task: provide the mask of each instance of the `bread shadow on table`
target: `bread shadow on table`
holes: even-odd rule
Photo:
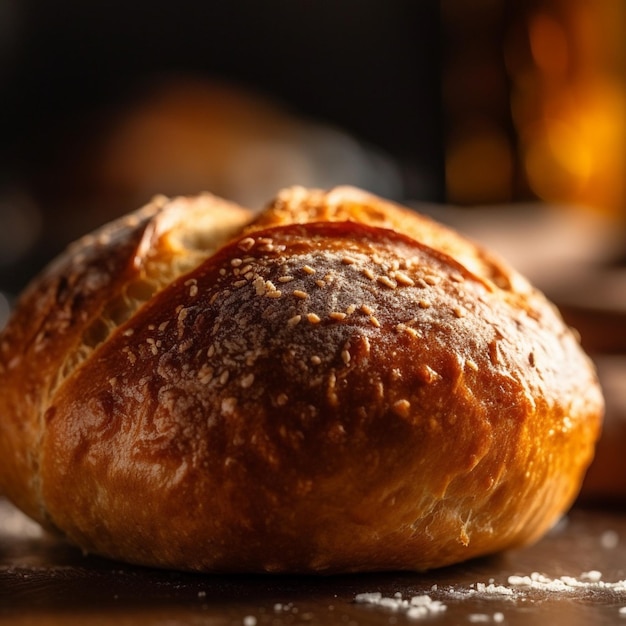
[[[144,606],[148,603],[165,606],[191,602],[206,605],[224,605],[240,602],[272,605],[282,602],[307,602],[313,597],[331,604],[335,601],[352,602],[357,594],[379,592],[392,596],[397,593],[406,596],[429,593],[439,585],[472,580],[486,580],[486,572],[499,571],[507,556],[499,555],[479,558],[457,565],[424,572],[399,571],[319,575],[253,574],[219,574],[176,571],[138,566],[83,553],[60,538],[45,533],[38,537],[26,537],[10,542],[0,536],[0,607],[7,605],[12,609],[45,610],[66,607],[70,603],[73,608],[122,607]]]

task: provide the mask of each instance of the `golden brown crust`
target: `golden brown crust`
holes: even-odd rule
[[[592,366],[551,305],[508,267],[437,224],[358,191],[344,188],[327,193],[294,189],[282,193],[266,213],[248,225],[248,214],[238,212],[238,233],[221,237],[222,247],[157,289],[140,309],[135,307],[54,387],[50,372],[71,356],[82,331],[72,330],[62,353],[49,354],[43,379],[31,378],[39,393],[30,408],[32,437],[22,437],[12,417],[4,440],[18,451],[0,467],[8,494],[29,512],[53,524],[86,550],[138,563],[195,570],[323,572],[436,567],[533,541],[549,528],[573,501],[593,452],[602,414],[602,400]],[[19,319],[10,326],[3,345],[3,369],[19,354],[18,372],[32,367],[34,354],[20,343]],[[16,397],[4,383],[0,401],[3,415],[16,414]],[[98,291],[100,312],[118,288]],[[41,324],[58,314],[48,305]],[[22,459],[30,454],[37,460],[31,466]],[[125,272],[112,272],[123,284]]]
[[[159,196],[145,207],[80,239],[38,276],[21,296],[11,319],[0,340],[0,409],[2,433],[0,440],[0,492],[4,483],[6,493],[31,516],[45,524],[47,516],[40,494],[39,457],[43,414],[52,402],[56,388],[105,340],[111,332],[174,276],[183,272],[207,256],[233,232],[249,221],[251,214],[242,208],[204,193],[191,203],[183,199],[171,201]]]

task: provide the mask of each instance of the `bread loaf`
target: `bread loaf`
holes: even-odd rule
[[[591,458],[601,423],[603,401],[593,367],[554,307],[504,262],[428,218],[353,188],[324,190],[284,189],[260,216],[207,194],[193,198],[161,199],[79,241],[34,280],[20,299],[0,343],[0,487],[23,511],[88,552],[143,565],[211,572],[335,572],[434,568],[525,544],[541,537],[572,504]]]

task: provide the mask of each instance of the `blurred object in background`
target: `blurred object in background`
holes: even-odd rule
[[[91,117],[87,132],[67,139],[64,149],[36,180],[42,202],[59,217],[66,237],[75,238],[93,228],[94,224],[108,221],[144,204],[155,194],[188,195],[209,191],[253,209],[260,209],[282,187],[298,184],[315,187],[328,187],[340,184],[358,185],[388,197],[400,197],[403,190],[401,173],[390,157],[337,128],[297,116],[270,98],[233,85],[179,74],[140,81],[125,99]]]
[[[538,197],[549,202],[562,201],[592,208],[620,221],[624,220],[626,155],[626,3],[613,0],[553,0],[541,3],[529,0],[521,5],[507,40],[507,60],[512,82],[512,113],[519,138],[520,152],[527,184]]]
[[[391,159],[358,141],[340,129],[298,118],[268,99],[235,87],[199,79],[177,77],[150,86],[111,119],[94,143],[93,169],[84,173],[97,192],[100,201],[121,206],[134,206],[159,191],[167,195],[196,193],[209,189],[214,193],[254,209],[261,208],[282,187],[296,184],[323,188],[344,183],[361,186],[388,197],[400,197],[403,191],[400,173]]]
[[[448,197],[452,203],[473,204],[538,199],[552,204],[584,206],[624,224],[626,211],[626,3],[612,0],[518,0],[506,3],[483,0],[474,3],[442,0],[446,56],[444,74],[444,102],[446,125],[446,169]]]

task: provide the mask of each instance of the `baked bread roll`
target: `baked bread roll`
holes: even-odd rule
[[[260,216],[209,195],[171,200],[159,197],[147,207],[79,241],[34,280],[22,296],[0,342],[0,472],[2,490],[26,513],[88,552],[143,565],[211,572],[336,572],[435,568],[538,540],[572,504],[593,453],[604,405],[593,367],[553,306],[506,264],[429,219],[350,187],[324,191],[285,189]]]

